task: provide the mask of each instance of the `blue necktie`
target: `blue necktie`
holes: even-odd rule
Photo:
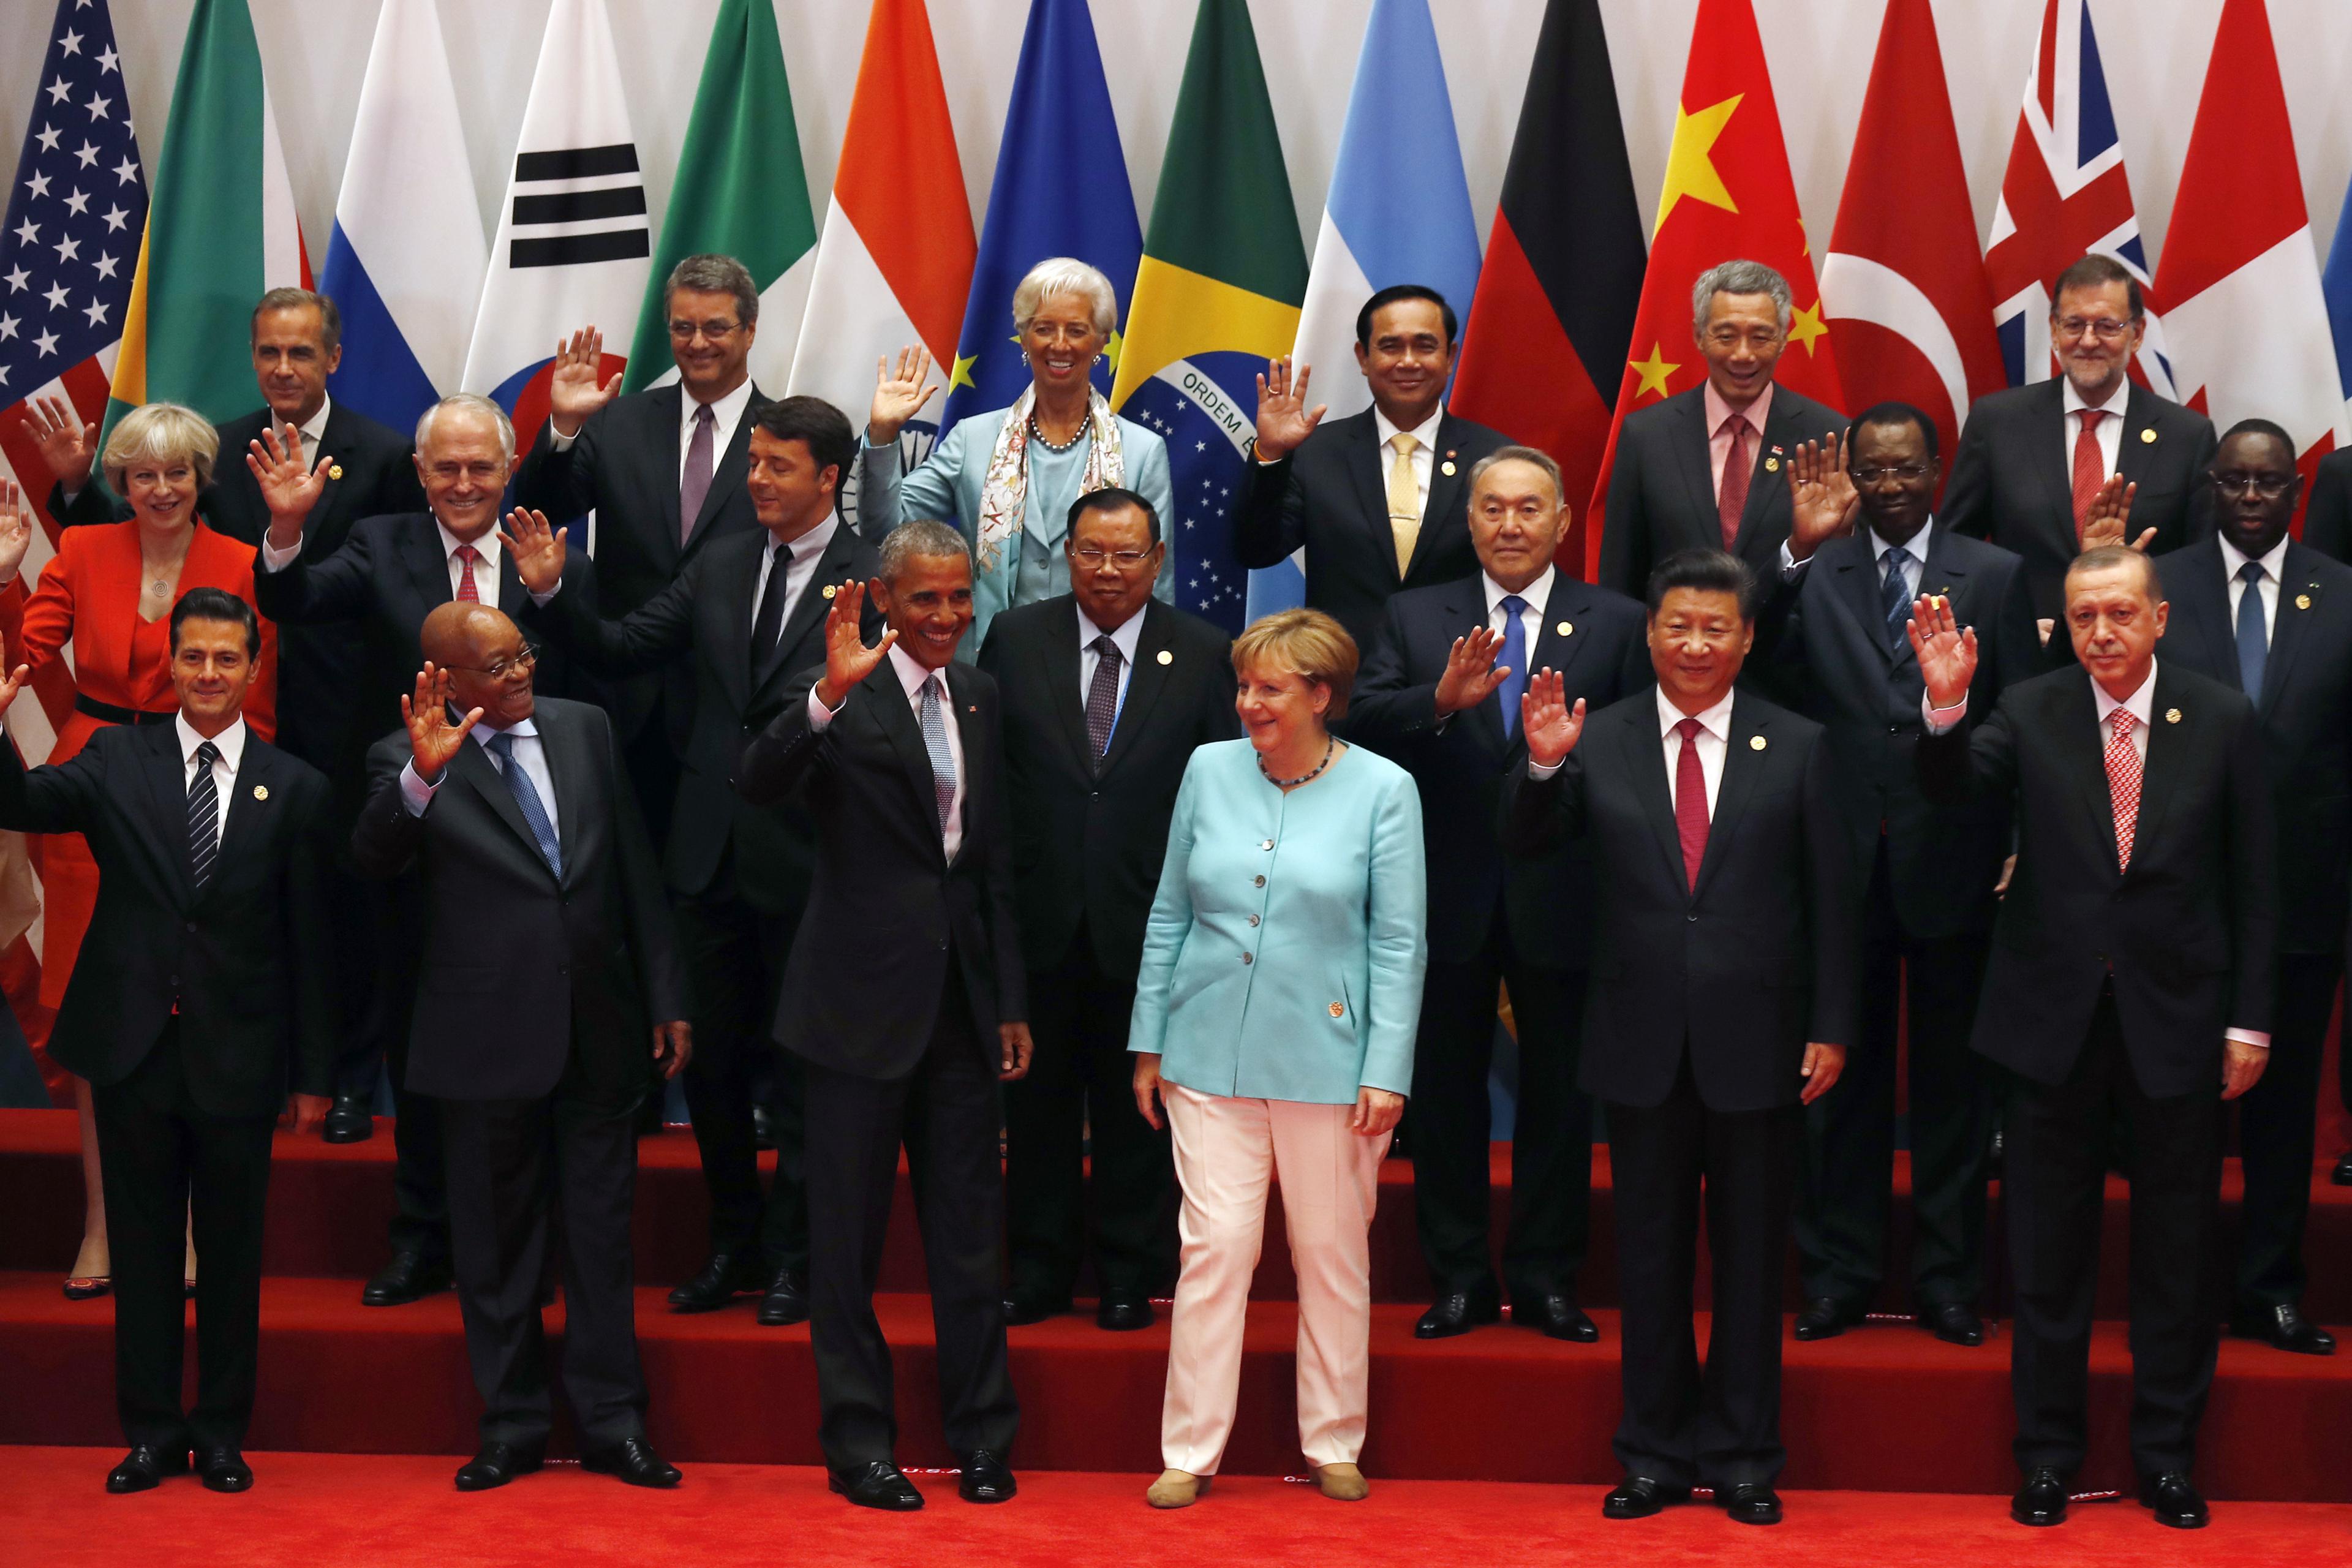
[[[498,759],[504,782],[515,800],[544,859],[560,880],[562,874],[562,854],[557,834],[533,784],[513,753],[517,737],[510,732],[502,732],[489,738],[486,744]]]
[[[1527,606],[1524,598],[1511,594],[1500,601],[1506,617],[1499,662],[1509,670],[1499,689],[1502,722],[1507,738],[1516,734],[1521,703],[1528,680],[1528,653],[1523,618]]]
[[[1885,574],[1882,586],[1883,611],[1891,643],[1898,648],[1906,641],[1908,622],[1915,598],[1910,590],[1906,571],[1906,552],[1899,547],[1890,546],[1883,553]]]
[[[2259,585],[2265,570],[2259,561],[2247,561],[2236,574],[2244,584],[2236,611],[2236,641],[2242,690],[2258,704],[2261,696],[2267,654],[2267,638],[2264,616]]]
[[[925,682],[920,695],[919,723],[933,774],[938,823],[943,837],[950,816],[956,786],[956,770],[946,731],[942,699],[943,676],[934,672]]]

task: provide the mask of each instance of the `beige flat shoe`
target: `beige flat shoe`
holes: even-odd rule
[[[1341,1501],[1363,1500],[1369,1494],[1369,1484],[1358,1467],[1347,1462],[1313,1468],[1317,1483],[1324,1497]]]
[[[1171,1468],[1167,1470],[1147,1489],[1146,1500],[1152,1508],[1166,1510],[1191,1506],[1208,1489],[1213,1478],[1210,1476],[1198,1476],[1178,1469]]]

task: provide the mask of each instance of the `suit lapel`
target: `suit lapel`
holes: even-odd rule
[[[2042,384],[2046,389],[2032,417],[2030,465],[2042,482],[2056,527],[2053,537],[2062,556],[2071,560],[2080,543],[2074,522],[2071,472],[2072,439],[2064,419],[2063,376],[2054,376]]]
[[[488,756],[486,748],[469,736],[450,763],[449,772],[477,792],[527,849],[532,861],[546,870],[546,863],[536,838],[495,763]],[[558,800],[559,820],[563,810],[563,802],[560,794]]]
[[[1172,613],[1155,599],[1147,600],[1134,667],[1129,675],[1129,689],[1098,773],[1106,776],[1133,751],[1139,736],[1148,731],[1153,709],[1172,677],[1174,661],[1179,657],[1172,645]],[[1084,734],[1083,716],[1080,712],[1080,734]]]
[[[1688,894],[1688,885],[1683,859],[1670,784],[1665,771],[1664,747],[1657,730],[1657,710],[1654,700],[1629,710],[1622,729],[1622,742],[1638,796],[1650,821],[1673,885]]]
[[[347,452],[352,431],[352,418],[339,401],[331,407],[315,451],[310,456],[310,464],[314,468],[320,458],[338,459]],[[336,497],[343,482],[340,462],[331,460],[326,479],[320,494],[306,520],[306,540],[308,522],[324,514],[334,505]]]
[[[1460,580],[1448,585],[1449,596],[1440,609],[1443,621],[1441,652],[1449,650],[1453,639],[1492,624],[1485,595],[1483,574],[1479,578]],[[1501,697],[1499,688],[1468,712],[1465,721],[1475,725],[1488,747],[1498,752],[1507,744],[1501,721]],[[1538,668],[1538,648],[1528,649],[1528,669]],[[1555,577],[1554,596],[1559,593],[1559,577]],[[1501,663],[1499,646],[1496,662]]]
[[[2162,444],[2154,426],[2158,399],[2140,386],[2133,383],[2129,388],[2116,468],[2116,471],[2135,484],[2145,479],[2158,459]]]
[[[1719,510],[1713,486],[1710,434],[1706,426],[1703,385],[1681,395],[1685,399],[1670,439],[1675,449],[1669,466],[1684,479],[1696,527],[1696,538],[1657,546],[1660,553],[1695,544],[1715,549],[1721,546]]]
[[[1769,747],[1769,725],[1759,719],[1754,703],[1735,694],[1726,754],[1695,896],[1702,898],[1729,850],[1755,781],[1767,765]]]
[[[226,866],[233,854],[241,854],[247,840],[257,830],[260,819],[271,804],[270,784],[276,775],[273,753],[259,744],[248,728],[246,746],[231,789],[218,841],[215,876],[207,889],[219,883],[219,867]],[[177,726],[170,727],[175,735]]]
[[[648,433],[648,445],[664,465],[659,468],[655,488],[660,498],[658,516],[662,525],[663,558],[673,572],[681,552],[680,494],[677,478],[682,471],[682,451],[680,435],[683,394],[679,384],[673,383],[648,390],[645,405],[646,416],[655,426]]]
[[[987,821],[994,805],[985,792],[993,785],[997,772],[992,759],[984,754],[986,743],[978,725],[966,722],[977,717],[977,699],[973,685],[976,673],[969,665],[955,663],[947,668],[947,692],[951,707],[944,719],[954,727],[961,744],[963,841],[968,846],[975,837],[976,825]],[[932,802],[932,820],[936,821],[936,805]]]
[[[194,900],[194,891],[189,853],[189,820],[185,760],[180,753],[176,723],[143,727],[141,737],[147,740],[145,763],[164,861],[171,868],[184,906]]]
[[[2152,842],[2176,789],[2182,752],[2189,742],[2191,727],[2203,722],[2210,715],[2183,705],[2171,670],[2159,659],[2151,704],[2148,745],[2143,765],[2139,807],[2136,822],[2134,860],[2138,865],[2142,847]],[[2179,714],[2178,722],[2169,716]]]
[[[434,515],[429,511],[417,515],[421,525],[404,530],[399,537],[403,562],[413,580],[419,595],[428,609],[452,601],[446,558],[441,552],[438,525]]]
[[[2077,667],[2057,698],[2060,757],[2075,772],[2078,795],[2107,851],[2105,865],[2110,878],[2118,876],[2112,800],[2105,763],[2106,731],[2099,718],[2093,680],[2087,671]],[[2143,772],[2143,812],[2146,801],[2145,768]]]
[[[1895,651],[1882,611],[1883,589],[1872,553],[1874,542],[1868,535],[1859,531],[1849,540],[1836,542],[1826,563],[1832,574],[1832,589],[1856,617],[1865,640],[1892,664]]]
[[[2175,607],[2167,636],[2179,635],[2183,618],[2193,624],[2192,635],[2203,640],[2206,663],[2226,685],[2240,685],[2239,662],[2234,635],[2234,616],[2225,573],[2225,561],[2217,540],[2207,540],[2179,554],[2187,567],[2166,584],[2166,596],[2174,601]],[[2282,612],[2290,601],[2282,584]],[[2270,682],[2266,668],[2265,687]]]
[[[1794,395],[1777,387],[1753,462],[1749,484],[1733,552],[1744,552],[1785,490],[1785,475],[1779,469],[1787,450],[1806,437]]]
[[[1058,629],[1050,628],[1036,648],[1036,657],[1043,662],[1043,677],[1054,711],[1081,777],[1094,777],[1097,773],[1085,719],[1081,682],[1084,644],[1088,639],[1087,628],[1081,626],[1079,614],[1074,605]],[[1112,750],[1116,752],[1118,734],[1115,729]],[[1130,695],[1137,677],[1130,675]],[[1103,772],[1108,770],[1108,756],[1107,752]]]
[[[918,821],[929,826],[934,842],[940,839],[931,764],[912,702],[908,700],[894,662],[887,656],[860,686],[867,707],[898,757]],[[970,757],[967,752],[966,769],[970,770]]]
[[[718,455],[711,483],[690,531],[687,533],[680,552],[682,558],[694,552],[710,531],[710,526],[736,491],[742,488],[748,469],[748,442],[751,428],[751,411],[764,400],[755,384],[724,451]],[[671,430],[678,428],[674,419]]]
[[[564,885],[572,884],[576,878],[579,857],[572,851],[583,839],[582,830],[591,819],[583,796],[593,764],[588,753],[583,729],[561,710],[541,705],[534,715],[534,726],[540,737],[555,798],[555,825]]]
[[[833,535],[799,599],[789,609],[775,644],[760,651],[752,668],[749,696],[755,696],[783,671],[785,650],[794,647],[829,613],[834,593],[847,576],[857,537],[846,518],[837,520]],[[757,609],[747,594],[740,604],[740,646],[748,650],[751,624]],[[759,558],[765,549],[764,532],[753,536],[762,540],[747,560],[748,569],[756,583]],[[735,662],[739,668],[746,662],[739,658]]]
[[[2275,706],[2290,675],[2294,659],[2303,648],[2310,621],[2319,607],[2322,595],[2322,583],[2310,572],[2304,545],[2291,542],[2282,561],[2278,602],[2261,695],[2261,710],[2267,715]]]
[[[1406,575],[1418,569],[1436,545],[1432,541],[1448,517],[1465,516],[1464,492],[1465,476],[1458,459],[1459,422],[1448,412],[1441,416],[1435,449],[1432,453],[1432,468],[1429,492]]]
[[[1388,520],[1386,492],[1387,458],[1392,456],[1381,446],[1373,412],[1368,410],[1359,417],[1350,437],[1351,445],[1347,465],[1358,489],[1359,499],[1376,554],[1385,564],[1393,580],[1401,584],[1402,576],[1396,573],[1394,535]]]

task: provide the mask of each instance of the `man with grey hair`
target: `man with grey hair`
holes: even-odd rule
[[[1707,370],[1703,384],[1626,414],[1618,440],[1603,519],[1598,580],[1621,593],[1640,596],[1655,564],[1681,549],[1720,549],[1742,558],[1762,581],[1775,578],[1792,514],[1780,471],[1799,447],[1843,430],[1844,416],[1774,382],[1776,366],[1789,342],[1793,303],[1788,283],[1775,269],[1753,261],[1734,258],[1702,271],[1693,286],[1693,339]]]

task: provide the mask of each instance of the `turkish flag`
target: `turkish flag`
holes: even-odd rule
[[[1689,293],[1699,273],[1726,259],[1747,258],[1771,266],[1787,279],[1795,301],[1790,340],[1777,368],[1776,381],[1832,406],[1845,407],[1825,315],[1790,175],[1778,111],[1750,0],[1700,0],[1630,352],[1614,405],[1608,447],[1593,489],[1587,536],[1586,576],[1597,567],[1613,448],[1628,414],[1701,384],[1706,371],[1695,337]]]
[[[1946,458],[1953,452],[1970,401],[2008,384],[1975,223],[1929,0],[1889,0],[1822,281],[1830,318],[1838,324],[1838,371],[1854,413],[1887,400],[1908,403],[1931,416]]]

